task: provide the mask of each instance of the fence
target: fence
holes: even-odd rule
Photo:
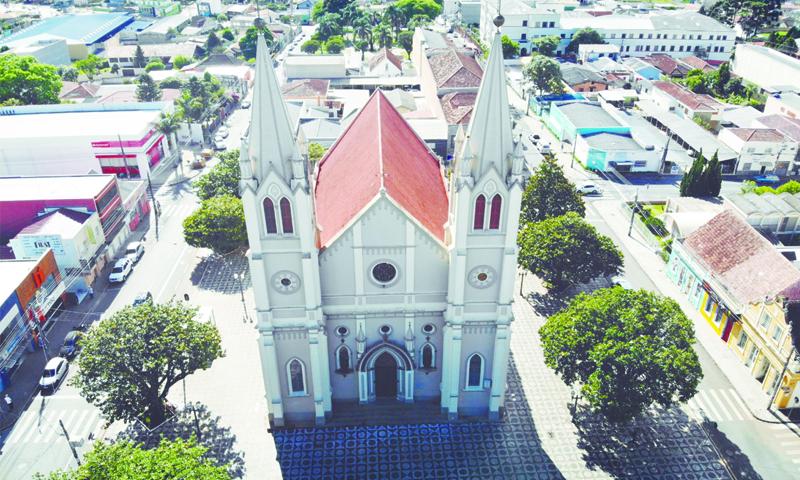
[[[647,226],[642,219],[644,210],[639,202],[621,202],[621,210],[623,214],[632,219],[632,230],[635,230],[648,246],[661,255],[663,259],[668,256],[670,251],[669,243],[669,233],[665,230],[660,231],[660,236],[652,232],[653,228],[659,231],[659,227]]]

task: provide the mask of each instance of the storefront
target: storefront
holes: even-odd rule
[[[94,154],[100,165],[102,173],[116,175],[121,178],[144,178],[153,171],[168,154],[167,148],[164,136],[151,129],[145,136],[137,140],[125,140],[95,141],[91,142]]]

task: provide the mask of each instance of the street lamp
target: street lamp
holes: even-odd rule
[[[247,308],[243,290],[243,282],[245,275],[244,273],[234,273],[234,277],[237,281],[239,286],[242,305],[243,307],[243,323],[249,322],[252,323],[252,321],[249,317],[247,310]]]

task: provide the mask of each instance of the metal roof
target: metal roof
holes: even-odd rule
[[[46,34],[64,38],[70,41],[83,43],[89,45],[106,40],[134,21],[134,17],[126,13],[105,13],[101,14],[77,15],[65,15],[48,18],[21,30],[5,38],[0,44],[5,44],[39,35]]]

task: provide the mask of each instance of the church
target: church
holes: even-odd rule
[[[336,403],[347,402],[365,406],[373,402],[436,403],[447,417],[480,416],[498,419],[504,404],[516,266],[519,211],[526,173],[520,143],[513,138],[500,36],[496,33],[469,127],[457,135],[457,153],[452,169],[446,169],[378,89],[322,159],[313,166],[308,162],[306,142],[294,134],[266,44],[259,38],[250,134],[243,142],[240,159],[241,187],[249,244],[249,262],[255,299],[261,363],[272,425],[322,424],[336,413]]]

